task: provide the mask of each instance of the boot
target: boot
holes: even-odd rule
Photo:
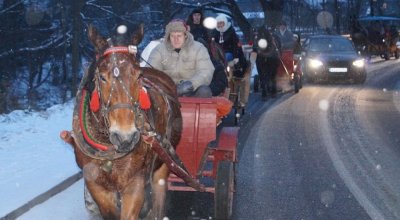
[[[267,93],[265,89],[262,89],[261,94],[261,100],[263,101],[267,101]]]

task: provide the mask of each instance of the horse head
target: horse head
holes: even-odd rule
[[[170,172],[168,167],[172,160],[167,154],[174,156],[175,149],[180,140],[182,129],[182,116],[175,83],[167,74],[149,67],[140,67],[136,55],[136,47],[140,42],[143,36],[143,25],[132,36],[123,33],[126,27],[119,27],[117,35],[107,39],[100,35],[94,27],[90,26],[88,30],[88,36],[94,46],[96,57],[89,70],[83,77],[76,98],[73,121],[73,132],[62,132],[61,137],[74,147],[76,163],[83,171],[87,193],[85,193],[85,204],[89,205],[88,209],[95,212],[99,212],[104,219],[137,219],[141,216],[147,219],[160,219],[164,217],[167,186],[165,182],[168,178]],[[92,209],[93,200],[96,208]]]
[[[122,153],[126,153],[132,150],[139,141],[140,137],[140,133],[143,125],[143,110],[138,98],[144,98],[139,96],[145,92],[140,79],[142,71],[136,58],[137,46],[143,38],[143,25],[129,38],[130,42],[127,43],[126,33],[118,33],[116,37],[107,39],[100,35],[93,26],[89,26],[88,33],[89,38],[95,48],[96,60],[92,69],[95,83],[91,103],[92,111],[99,110],[108,127],[109,136],[109,140],[117,152]],[[123,25],[117,29],[125,29]],[[98,102],[97,107],[94,103]]]

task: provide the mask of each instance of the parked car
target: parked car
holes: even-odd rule
[[[351,80],[355,83],[364,83],[366,79],[366,74],[365,61],[356,50],[352,42],[347,38],[337,35],[318,35],[309,37],[303,42],[301,56],[296,71],[300,71],[304,78],[309,82],[328,81],[336,79],[340,79]]]

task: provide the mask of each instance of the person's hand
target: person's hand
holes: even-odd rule
[[[177,90],[178,96],[180,96],[184,94],[190,93],[194,91],[194,89],[193,85],[191,81],[181,81],[177,86]]]

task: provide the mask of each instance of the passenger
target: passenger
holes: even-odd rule
[[[155,47],[150,54],[148,61],[149,65],[169,75],[177,85],[177,91],[179,96],[210,97],[213,95],[209,86],[213,76],[214,68],[207,50],[202,44],[194,40],[192,35],[189,31],[186,24],[183,20],[175,19],[170,22],[166,27],[164,41]]]
[[[233,104],[229,99],[223,96],[228,86],[228,82],[227,75],[225,68],[224,54],[222,49],[215,41],[210,39],[208,42],[200,38],[197,40],[204,45],[208,50],[210,57],[215,68],[212,80],[210,84],[211,92],[212,90],[213,100],[215,101],[217,113],[216,122],[217,126],[222,123],[222,118],[228,115],[232,108]]]
[[[301,44],[301,42],[300,33],[296,34],[295,35],[295,44],[293,50],[293,54],[300,54],[302,49]]]
[[[225,55],[225,60],[228,62],[234,59],[234,58],[238,58],[237,53],[239,43],[239,39],[235,31],[230,22],[228,22],[228,18],[225,15],[221,14],[216,17],[217,26],[215,30],[212,32],[211,37],[213,37],[218,44],[223,48]]]
[[[240,45],[239,39],[234,29],[231,24],[228,20],[226,16],[221,14],[216,17],[217,26],[212,35],[212,38],[216,40],[214,41],[219,44],[222,48],[224,50],[226,62],[229,62],[237,58],[238,63],[235,67],[244,71],[238,72],[238,77],[242,77],[247,66],[247,61],[243,53],[242,47]]]
[[[267,101],[267,92],[271,93],[274,98],[277,92],[276,83],[276,78],[277,70],[280,64],[280,60],[279,56],[281,48],[280,44],[279,37],[273,35],[266,25],[259,27],[257,36],[254,42],[253,52],[257,53],[256,63],[257,69],[259,75],[261,90],[262,101]],[[263,39],[266,40],[266,44],[264,43],[258,43],[261,42],[265,42],[265,41],[259,41]]]
[[[187,25],[189,26],[190,32],[193,35],[194,39],[195,40],[202,39],[206,41],[208,41],[208,32],[207,28],[203,25],[203,22],[204,18],[201,9],[194,9],[190,15],[187,20]]]
[[[293,50],[295,45],[295,39],[293,33],[289,30],[288,30],[286,22],[282,20],[280,23],[279,28],[279,29],[276,34],[279,38],[281,43],[281,49],[284,50]]]
[[[228,86],[228,82],[227,75],[225,68],[225,64],[223,52],[222,48],[212,40],[211,40],[207,42],[202,39],[197,40],[204,45],[208,50],[210,57],[215,69],[213,75],[212,82],[211,80],[210,86],[212,93],[213,96],[219,96],[223,94]]]

